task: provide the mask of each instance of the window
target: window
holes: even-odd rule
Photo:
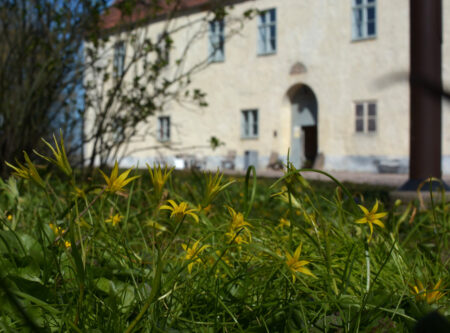
[[[259,34],[258,39],[258,53],[261,55],[275,53],[276,51],[276,9],[271,9],[262,12],[259,17],[259,21],[258,30]]]
[[[356,40],[370,38],[376,36],[376,0],[353,0],[353,29],[353,39]]]
[[[159,63],[161,67],[165,67],[169,64],[170,60],[170,49],[172,44],[172,40],[170,36],[167,32],[163,32],[165,33],[160,33],[158,36],[158,46],[157,51]]]
[[[373,133],[377,131],[377,106],[375,102],[359,102],[355,104],[355,131],[358,133]]]
[[[114,59],[113,63],[114,71],[114,77],[117,78],[121,77],[124,73],[125,55],[125,45],[123,41],[116,43],[114,47]]]
[[[158,117],[158,128],[157,137],[158,141],[169,141],[170,139],[170,117],[166,116],[162,117]]]
[[[209,62],[220,62],[224,61],[224,20],[215,20],[210,22],[209,23]]]
[[[241,137],[244,138],[254,138],[258,137],[258,110],[246,110],[242,111],[242,128]]]

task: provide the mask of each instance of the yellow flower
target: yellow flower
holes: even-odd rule
[[[232,208],[228,206],[227,208],[232,218],[231,224],[230,225],[230,229],[233,230],[238,230],[242,228],[247,229],[249,229],[246,227],[252,227],[250,226],[252,225],[245,221],[242,213],[236,213],[236,211]]]
[[[124,185],[125,186],[132,181],[137,178],[139,178],[139,176],[134,176],[130,178],[127,179],[128,176],[132,168],[129,169],[119,175],[118,165],[117,160],[111,173],[110,177],[106,176],[107,175],[100,170],[99,170],[102,175],[104,178],[107,184],[106,191],[113,193],[115,193],[123,189]]]
[[[146,224],[146,226],[148,226],[155,229],[162,231],[167,231],[167,228],[164,226],[153,220],[148,220]]]
[[[287,259],[286,264],[291,272],[292,274],[293,282],[295,282],[296,278],[296,273],[298,272],[315,277],[316,277],[308,268],[304,267],[302,267],[310,263],[309,261],[303,260],[299,260],[299,259],[301,252],[302,244],[300,244],[295,251],[293,256],[288,252],[286,252],[286,255]]]
[[[250,241],[251,243],[251,233],[249,232],[246,234],[243,229],[242,232],[237,231],[233,230],[231,230],[227,233],[225,233],[225,235],[228,239],[234,243],[239,244],[248,244]]]
[[[55,235],[59,236],[63,235],[66,231],[67,230],[64,230],[60,227],[54,224],[50,223],[49,226],[54,233]]]
[[[69,241],[65,241],[64,244],[65,247],[67,248],[71,247],[71,242]]]
[[[213,178],[212,173],[208,173],[207,177],[206,182],[204,197],[204,206],[208,206],[220,192],[235,182],[236,181],[232,180],[226,183],[221,185],[222,177],[223,179],[223,174],[218,171],[217,171]]]
[[[222,260],[226,265],[231,267],[232,265],[230,258],[228,256],[222,255],[221,251],[217,250],[216,249],[215,253],[220,260]]]
[[[150,175],[154,190],[155,194],[158,199],[158,201],[161,196],[163,187],[166,182],[171,174],[174,168],[168,169],[166,165],[162,170],[160,165],[156,166],[154,163],[153,169],[147,164],[146,164]]]
[[[12,221],[13,217],[12,214],[8,214],[7,216],[7,220],[10,221]]]
[[[290,227],[291,224],[290,221],[284,218],[281,218],[279,221],[279,225],[275,228],[283,229],[285,227]]]
[[[49,148],[52,152],[55,158],[53,159],[49,157],[42,155],[34,150],[34,153],[49,162],[54,164],[60,168],[67,176],[71,176],[72,172],[72,169],[68,160],[65,149],[63,140],[62,131],[60,130],[60,148],[54,134],[53,137],[55,144],[55,148],[52,147],[52,145],[42,138],[42,140]]]
[[[245,221],[242,213],[238,213],[232,208],[228,206],[227,208],[232,218],[230,223],[230,227],[229,232],[225,234],[229,239],[235,243],[240,244],[248,244],[251,240],[251,232],[249,228],[252,225]]]
[[[212,205],[210,204],[204,207],[203,208],[201,204],[200,203],[197,207],[197,208],[199,212],[201,211],[205,213],[203,214],[209,214],[212,208]]]
[[[412,286],[411,285],[411,289],[412,293],[416,295],[416,300],[421,301],[425,301],[429,304],[431,304],[437,302],[440,298],[444,296],[446,294],[439,291],[442,282],[441,278],[431,290],[427,290],[423,285],[420,280],[416,280],[416,285]]]
[[[355,221],[357,223],[363,224],[366,223],[369,225],[370,231],[370,235],[368,241],[369,243],[371,239],[373,232],[373,224],[375,224],[383,228],[384,228],[384,224],[383,223],[380,219],[386,216],[388,212],[383,212],[377,213],[378,207],[378,200],[376,200],[376,202],[370,212],[363,206],[362,205],[358,205],[363,212],[365,216]]]
[[[24,179],[30,179],[34,181],[40,186],[44,188],[45,184],[38,173],[36,168],[29,158],[28,154],[24,151],[24,155],[25,161],[27,166],[24,165],[20,163],[16,160],[18,167],[14,166],[7,162],[5,162],[7,166],[13,169],[14,170],[13,175]]]
[[[115,214],[113,217],[111,214],[110,218],[107,219],[106,218],[105,223],[112,223],[113,226],[115,226],[120,222],[123,217],[119,214]]]
[[[184,217],[184,216],[189,215],[198,223],[199,221],[198,217],[194,212],[199,210],[195,209],[188,209],[188,205],[186,202],[182,202],[178,205],[174,200],[168,200],[168,203],[172,206],[166,205],[160,206],[160,210],[168,210],[172,211],[170,218],[174,217],[177,221],[177,222],[181,221]]]
[[[210,246],[208,245],[204,245],[198,249],[199,241],[198,239],[193,245],[193,246],[189,248],[185,243],[181,245],[183,249],[186,253],[184,260],[192,261],[188,264],[188,272],[191,273],[193,265],[198,262],[201,262],[201,259],[197,256],[204,250]]]
[[[77,197],[85,199],[86,198],[86,194],[85,194],[84,190],[76,186],[74,186],[74,191],[71,193],[75,196],[73,197],[79,198]]]

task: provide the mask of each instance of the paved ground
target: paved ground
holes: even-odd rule
[[[361,172],[333,171],[329,171],[330,174],[341,182],[349,182],[361,184],[383,185],[390,186],[395,188],[399,187],[408,180],[408,174],[380,174]],[[272,178],[278,178],[282,176],[284,172],[266,169],[268,170],[263,170],[257,171],[257,176]],[[330,181],[330,179],[324,175],[313,172],[305,172],[301,174],[307,179],[316,180]],[[245,171],[227,170],[224,173],[232,175],[245,175]],[[450,185],[450,175],[445,175],[443,178],[446,183]]]

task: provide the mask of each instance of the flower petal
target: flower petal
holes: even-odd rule
[[[301,267],[297,270],[302,273],[316,278],[316,277],[308,268],[304,267]]]
[[[378,201],[377,199],[371,211],[372,214],[376,213],[378,209]]]
[[[375,219],[377,219],[385,217],[385,216],[389,214],[386,212],[379,212],[381,213],[374,214],[372,217]]]
[[[371,238],[372,240],[373,231],[373,227],[372,223],[369,222],[368,224],[369,224],[370,231],[370,235],[368,240],[370,243]]]
[[[118,173],[118,163],[116,159],[114,167],[111,173],[110,179],[112,180],[110,181],[114,181],[117,177]]]
[[[372,219],[372,223],[377,225],[381,227],[381,228],[385,228],[385,227],[382,221],[381,221],[377,219],[373,220]]]
[[[194,220],[198,223],[199,221],[199,219],[197,215],[193,213],[189,212],[186,214],[192,216]]]
[[[355,221],[355,223],[363,224],[368,222],[366,217],[362,217],[364,218],[361,218]]]
[[[365,215],[368,215],[369,213],[369,211],[364,206],[360,205],[358,205],[361,210],[362,210]]]
[[[302,243],[300,243],[296,250],[295,249],[294,255],[293,257],[297,260],[299,259],[301,252],[302,247]]]
[[[177,208],[178,206],[174,200],[170,199],[168,200],[167,201],[174,207],[172,208]]]

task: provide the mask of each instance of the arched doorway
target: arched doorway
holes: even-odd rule
[[[318,109],[317,100],[313,91],[309,86],[301,84],[291,88],[288,94],[291,104],[291,120],[291,142],[290,159],[296,168],[306,167],[312,167],[316,158],[318,150]]]

